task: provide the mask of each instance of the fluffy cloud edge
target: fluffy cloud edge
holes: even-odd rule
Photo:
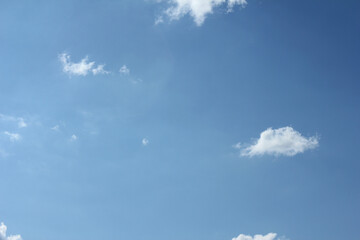
[[[241,234],[234,238],[231,239],[234,240],[289,240],[289,239],[283,236],[280,237],[279,238],[277,233],[269,233],[265,235],[257,234],[253,236],[249,235]]]
[[[177,20],[188,14],[192,17],[194,21],[197,26],[201,26],[204,22],[207,16],[213,13],[214,8],[218,7],[225,4],[227,8],[227,12],[232,12],[234,7],[237,5],[244,8],[247,4],[247,0],[201,0],[203,1],[195,0],[167,0],[166,3],[170,5],[164,12],[162,16],[158,16],[155,21],[155,25],[164,22],[163,16],[166,16],[170,21]]]
[[[0,224],[0,240],[22,240],[22,239],[21,235],[12,235],[8,236],[6,235],[7,233],[7,227],[2,221]]]
[[[104,68],[105,64],[100,64],[102,65],[98,65],[97,68],[93,68],[92,71],[93,75],[104,74],[110,74],[110,72],[106,70],[104,70]]]
[[[120,73],[124,75],[129,75],[130,73],[130,69],[126,66],[128,65],[123,65],[119,70]]]

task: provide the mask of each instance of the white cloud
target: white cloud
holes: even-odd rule
[[[22,239],[20,235],[12,235],[8,236],[6,235],[7,231],[7,226],[2,223],[0,225],[0,240],[22,240]]]
[[[120,68],[119,72],[125,75],[129,75],[130,73],[130,69],[125,65],[124,65]]]
[[[75,141],[79,138],[74,134],[73,134],[70,139],[70,141]]]
[[[5,131],[4,134],[8,136],[9,136],[10,141],[13,142],[21,140],[21,135],[17,133],[11,133],[7,131]]]
[[[247,0],[228,0],[228,12],[231,12],[232,11],[234,6],[237,5],[241,5],[239,6],[245,7],[246,3],[247,5]]]
[[[177,20],[189,13],[193,18],[197,26],[201,26],[203,23],[207,15],[213,13],[213,9],[221,5],[227,5],[227,11],[230,13],[235,5],[239,5],[244,8],[248,2],[245,0],[166,0],[171,5],[165,11],[165,15],[171,20]],[[160,19],[159,17],[156,19]]]
[[[142,140],[142,144],[143,146],[147,146],[149,144],[149,140],[147,138],[143,138]]]
[[[111,72],[104,70],[104,66],[106,65],[102,64],[104,65],[98,65],[97,68],[92,69],[92,73],[95,75],[100,74],[108,74]]]
[[[63,65],[63,71],[71,75],[77,75],[86,76],[93,67],[95,63],[96,62],[88,62],[88,57],[83,58],[80,62],[76,63],[71,62],[70,57],[71,56],[65,53],[61,53],[63,54],[60,54],[59,59]]]
[[[282,127],[284,128],[275,129],[269,128],[260,134],[260,138],[256,140],[254,144],[248,147],[244,148],[241,152],[241,156],[261,156],[266,154],[271,155],[279,156],[280,155],[289,156],[293,156],[299,153],[302,153],[307,150],[316,148],[319,144],[319,140],[317,136],[315,136],[308,138],[305,137],[291,127]]]
[[[24,119],[20,117],[16,117],[2,114],[0,114],[0,119],[4,121],[16,122],[18,126],[18,128],[22,128],[27,127],[27,124]]]
[[[18,127],[21,128],[27,127],[27,123],[25,122],[23,118],[19,118],[17,119],[18,121]]]
[[[55,125],[55,126],[50,129],[52,130],[57,131],[61,130],[60,129],[59,125]]]
[[[71,57],[68,53],[63,53],[59,55],[59,59],[63,66],[63,71],[68,74],[71,75],[85,76],[90,72],[91,72],[95,75],[100,74],[106,74],[110,72],[104,70],[104,65],[99,65],[95,68],[95,62],[89,62],[89,60],[87,56],[77,63],[71,62]]]
[[[275,240],[275,239],[277,235],[276,233],[269,233],[266,235],[254,235],[253,237],[249,235],[240,234],[238,237],[234,238],[231,239],[234,240]],[[280,240],[279,237],[278,240]]]

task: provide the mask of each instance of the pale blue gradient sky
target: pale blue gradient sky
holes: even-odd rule
[[[45,1],[3,0],[0,4],[0,114],[24,118],[28,126],[20,129],[15,121],[0,121],[0,218],[13,234],[21,234],[24,240],[132,239],[181,240],[229,240],[241,233],[252,235],[274,232],[294,240],[332,240],[357,238],[360,209],[360,155],[358,150],[360,135],[359,91],[360,3],[354,0],[340,2],[335,0],[301,1],[271,0],[249,0],[246,7],[225,15],[226,9],[218,8],[198,28],[191,17],[185,16],[177,21],[154,25],[154,20],[167,5],[151,1],[79,0]],[[268,127],[278,128],[290,125],[306,137],[319,135],[319,147],[291,157],[239,157],[239,152],[231,146],[238,142],[249,143]],[[63,72],[57,56],[66,51],[75,63],[86,56],[113,73],[106,75],[69,76]],[[21,140],[10,142],[4,131],[21,134]],[[119,70],[126,63],[131,75],[122,75]],[[142,138],[150,140],[147,146],[142,145]],[[59,131],[51,130],[58,124]],[[72,134],[78,137],[71,142]]]

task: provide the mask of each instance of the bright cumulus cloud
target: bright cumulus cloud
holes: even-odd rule
[[[266,235],[259,235],[259,234],[252,237],[253,236],[241,234],[237,237],[232,239],[233,240],[275,240],[277,235],[276,233],[269,233]],[[278,240],[280,240],[279,237]]]
[[[165,15],[171,20],[177,20],[189,13],[193,18],[195,22],[198,26],[202,25],[207,15],[213,13],[213,9],[218,6],[223,5],[227,5],[227,11],[230,12],[232,11],[234,6],[238,5],[244,8],[247,3],[247,0],[166,0],[170,5],[165,11]],[[158,17],[155,22],[155,25],[163,21],[162,17]]]
[[[89,73],[91,72],[95,75],[100,74],[108,74],[109,72],[104,70],[104,65],[99,65],[95,68],[95,63],[94,61],[90,62],[89,61],[88,57],[82,58],[80,62],[75,63],[71,61],[71,57],[68,53],[63,53],[59,55],[59,59],[63,66],[63,71],[68,74],[71,75],[85,76]]]
[[[19,235],[13,235],[7,236],[7,226],[2,223],[0,225],[0,240],[22,240],[21,236]]]
[[[319,140],[317,136],[307,138],[303,136],[298,132],[291,127],[284,127],[276,129],[269,128],[260,134],[260,138],[256,140],[254,144],[242,149],[241,154],[243,156],[261,156],[266,154],[271,155],[279,156],[280,155],[289,156],[293,156],[297,154],[302,153],[307,150],[316,148],[319,144]]]

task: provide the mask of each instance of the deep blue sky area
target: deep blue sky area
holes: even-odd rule
[[[249,0],[242,6],[236,5],[227,13],[227,0],[212,9],[201,24],[197,24],[194,12],[185,12],[173,20],[167,11],[181,2],[197,2],[197,0],[95,0],[30,1],[20,0],[0,0],[0,221],[7,225],[7,236],[18,234],[25,240],[131,239],[182,240],[230,240],[241,234],[249,235],[277,233],[277,240],[333,240],[358,238],[360,207],[360,125],[360,60],[360,2],[353,0],[342,1],[328,0]],[[286,128],[287,138],[276,131]],[[95,74],[95,68],[103,64],[103,70]],[[295,154],[284,152],[291,147]]]

